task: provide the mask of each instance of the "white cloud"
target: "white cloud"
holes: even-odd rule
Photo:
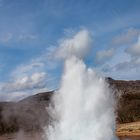
[[[140,35],[137,42],[137,43],[126,49],[126,52],[133,56],[140,56]]]
[[[127,71],[131,69],[135,69],[139,67],[140,67],[139,65],[136,65],[135,61],[131,60],[132,61],[126,61],[116,64],[114,67],[116,71]]]
[[[55,47],[51,48],[48,48],[41,53],[39,57],[29,60],[28,62],[17,66],[10,74],[9,76],[9,80],[4,83],[0,83],[0,100],[8,101],[11,100],[18,100],[25,97],[41,92],[50,90],[54,90],[56,88],[56,84],[58,80],[59,77],[57,75],[53,75],[52,77],[51,73],[48,73],[48,71],[51,71],[56,68],[58,64],[57,62],[53,60],[54,58],[54,53]]]
[[[51,47],[53,48],[48,48],[43,51],[43,53],[39,54],[41,55],[37,57],[30,60],[26,63],[24,63],[20,65],[17,66],[11,74],[10,77],[14,79],[16,78],[14,77],[18,77],[29,76],[33,74],[33,73],[40,72],[47,72],[47,79],[48,81],[53,78],[49,76],[51,76],[49,72],[48,74],[48,71],[52,71],[60,64],[54,59],[54,55],[55,47]]]
[[[125,48],[127,47],[122,48],[120,47],[116,49],[116,52],[114,56],[113,55],[113,51],[108,51],[108,53],[105,52],[107,51],[103,51],[103,52],[98,54],[98,56],[97,60],[103,62],[101,61],[105,62],[104,64],[97,67],[97,69],[98,69],[103,72],[106,76],[108,76],[119,79],[128,79],[126,80],[134,79],[138,79],[138,78],[140,75],[140,37],[139,37],[136,43],[132,44],[132,41],[130,44],[126,44],[130,46],[130,47]],[[106,60],[106,56],[107,57],[109,61],[104,61]],[[110,56],[114,58],[110,59],[109,58],[111,57]],[[131,43],[131,47],[130,45]],[[137,35],[138,37],[138,34]]]
[[[17,79],[12,79],[11,81],[3,83],[0,83],[0,101],[17,101],[31,95],[41,92],[48,91],[48,88],[46,86],[47,74],[44,72],[37,72],[39,73],[34,73],[29,76],[26,75],[26,76],[15,78]]]
[[[130,43],[136,38],[138,38],[136,37],[140,34],[140,30],[138,29],[132,28],[127,29],[125,32],[124,32],[117,36],[113,38],[112,43],[114,45],[121,45]]]
[[[46,88],[42,88],[40,89],[36,89],[24,91],[17,91],[11,92],[7,92],[3,94],[4,93],[0,93],[0,101],[18,101],[23,99],[29,96],[39,93],[48,91],[48,89]]]
[[[14,81],[2,84],[1,86],[1,90],[4,91],[8,92],[21,91],[27,90],[44,88],[45,87],[46,73],[44,72],[40,72],[42,73],[34,73],[30,76],[25,76],[15,79],[14,80]]]
[[[11,73],[11,77],[19,77],[29,75],[31,74],[39,71],[43,71],[44,69],[45,64],[43,62],[39,61],[38,61],[35,59],[34,59],[30,61],[26,64],[19,65],[16,69],[15,67],[15,70]]]
[[[128,70],[133,69],[138,69],[136,70],[140,69],[140,57],[131,57],[131,59],[126,61],[121,62],[115,65],[114,67],[116,71]]]
[[[121,62],[115,65],[114,68],[116,71],[124,71],[126,72],[132,70],[130,71],[135,70],[132,72],[135,72],[130,74],[132,75],[136,75],[133,73],[135,73],[137,72],[135,71],[140,72],[140,37],[139,35],[138,41],[133,45],[125,49],[125,51],[130,57],[130,59],[128,60],[124,60]]]
[[[111,58],[111,56],[112,58],[115,52],[115,50],[116,49],[112,48],[108,50],[103,50],[96,53],[96,59],[97,63],[102,63]]]
[[[139,37],[138,41],[137,40],[139,33],[140,35],[140,30],[135,28],[129,28],[129,29],[125,31],[121,34],[115,37],[112,41],[112,45],[115,45],[111,49],[97,52],[96,59],[96,61],[103,65],[98,65],[97,68],[98,70],[103,72],[106,76],[108,76],[119,79],[137,79],[140,75],[140,37]],[[117,48],[114,47],[116,45],[125,45],[125,46]],[[134,44],[135,40],[137,43]],[[127,50],[126,48],[127,46]]]
[[[58,58],[62,58],[64,59],[68,57],[73,56],[73,55],[81,58],[85,56],[85,55],[88,51],[90,47],[91,39],[89,32],[85,29],[83,29],[81,30],[73,36],[74,37],[64,39],[59,42],[59,46],[56,53],[56,57]]]

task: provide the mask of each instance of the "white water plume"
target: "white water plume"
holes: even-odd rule
[[[112,140],[117,139],[114,133],[115,129],[114,100],[112,91],[109,89],[109,85],[105,82],[105,78],[96,73],[93,69],[87,67],[81,59],[74,55],[65,60],[64,69],[64,73],[62,77],[61,85],[59,90],[53,97],[52,101],[54,105],[51,111],[53,118],[54,116],[55,122],[54,120],[47,129],[47,140]]]

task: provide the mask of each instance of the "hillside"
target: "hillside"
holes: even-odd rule
[[[51,118],[50,118],[46,108],[49,105],[52,94],[53,96],[53,91],[49,92],[46,92],[37,94],[26,98],[18,102],[0,102],[0,134],[4,133],[13,132],[17,131],[21,129],[25,131],[42,131],[42,127],[43,127],[47,124],[48,124]],[[140,121],[140,80],[134,81],[130,81],[114,80],[110,78],[107,78],[107,80],[110,85],[112,89],[114,89],[117,96],[115,96],[120,98],[118,98],[117,115],[118,113],[117,122],[119,123],[123,123],[136,121]]]
[[[114,80],[110,78],[108,78],[108,82],[109,82],[113,89],[117,89],[117,91],[116,91],[119,96],[118,100],[117,113],[118,114],[117,121],[120,123],[125,123],[137,121],[140,121],[140,80],[132,81],[115,80]]]
[[[19,130],[20,129],[24,130],[25,131],[36,131],[34,130],[41,131],[42,129],[42,127],[48,123],[50,118],[47,113],[46,108],[48,106],[52,92],[43,92],[45,93],[40,93],[33,96],[31,96],[22,100],[18,102],[0,102],[0,134],[10,132],[14,132]]]

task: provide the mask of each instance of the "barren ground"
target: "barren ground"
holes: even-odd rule
[[[132,123],[118,124],[117,127],[116,134],[119,136],[139,136],[140,138],[140,122],[132,122]]]

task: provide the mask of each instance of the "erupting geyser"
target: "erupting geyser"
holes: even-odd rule
[[[47,140],[112,140],[117,139],[114,133],[115,131],[115,123],[114,106],[115,106],[113,94],[108,85],[105,81],[104,77],[103,77],[98,74],[91,68],[87,68],[80,56],[75,53],[71,53],[65,60],[64,69],[64,73],[62,77],[61,86],[58,92],[54,96],[52,100],[53,104],[52,112],[51,113],[55,121],[52,122],[47,129]],[[66,41],[74,42],[72,47],[77,47],[75,41],[80,41],[75,39],[81,35],[89,38],[88,31],[82,30],[71,39]],[[68,43],[69,46],[72,43]],[[85,41],[90,41],[86,39]],[[83,48],[78,47],[81,49]]]

